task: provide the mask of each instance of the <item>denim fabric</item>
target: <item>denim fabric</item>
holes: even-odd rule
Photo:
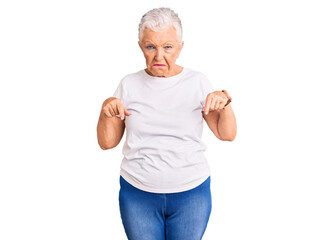
[[[210,176],[201,184],[195,188],[187,191],[175,193],[154,193],[141,190],[131,185],[121,175],[120,178],[119,204],[122,222],[128,239],[131,240],[201,240],[209,220],[212,207],[211,193],[210,188]]]

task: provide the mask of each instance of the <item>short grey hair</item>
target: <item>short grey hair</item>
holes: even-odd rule
[[[181,44],[182,40],[182,36],[183,34],[181,21],[177,14],[173,10],[169,8],[162,7],[160,8],[155,8],[149,11],[142,16],[141,21],[139,25],[139,32],[138,37],[140,42],[142,33],[145,29],[149,29],[153,31],[158,31],[163,30],[171,25],[173,25],[175,28],[177,32],[178,39],[178,43]]]

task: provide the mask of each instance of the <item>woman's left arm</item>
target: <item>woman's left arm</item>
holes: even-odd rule
[[[236,138],[237,127],[235,115],[230,104],[227,104],[231,98],[229,94],[226,90],[222,90],[225,92],[219,91],[215,91],[207,95],[206,99],[206,103],[204,109],[203,116],[207,123],[210,128],[217,137],[222,140],[228,141],[232,141]]]
[[[237,128],[236,122],[235,115],[230,104],[227,105],[227,106],[220,110],[219,111],[218,128],[219,135],[224,139],[229,139],[227,140],[232,141],[234,140],[236,136]]]

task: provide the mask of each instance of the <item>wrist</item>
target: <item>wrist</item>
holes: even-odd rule
[[[226,105],[221,109],[223,110],[227,110],[231,108],[231,106],[232,105],[228,104]]]
[[[232,99],[228,97],[228,96],[224,91],[223,89],[222,92],[226,95],[227,95],[228,100],[226,104],[222,109],[223,110],[226,108],[230,107],[230,102],[231,104]]]

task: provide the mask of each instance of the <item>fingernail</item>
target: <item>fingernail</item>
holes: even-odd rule
[[[121,117],[121,120],[124,120],[124,117]]]
[[[208,113],[206,110],[205,114],[207,115]]]

